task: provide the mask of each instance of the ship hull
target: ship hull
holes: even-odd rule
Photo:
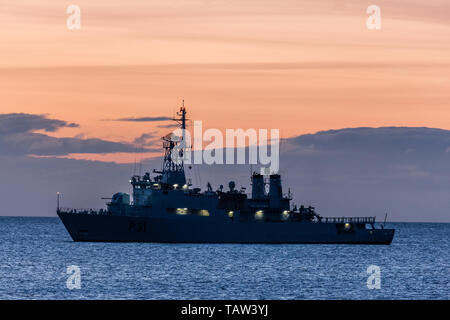
[[[342,224],[334,223],[302,222],[285,222],[273,223],[251,222],[231,222],[209,221],[203,218],[195,219],[188,218],[184,219],[121,216],[59,212],[58,215],[74,241],[103,242],[145,242],[168,243],[256,243],[276,244],[289,243],[334,244],[382,244],[387,245],[391,243],[394,235],[394,229],[366,229],[354,224],[348,231],[342,229]]]

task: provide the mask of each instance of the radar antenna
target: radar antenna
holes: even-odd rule
[[[179,124],[182,132],[181,138],[172,132],[162,137],[163,143],[164,155],[162,171],[158,171],[154,170],[154,172],[162,174],[162,182],[164,183],[185,185],[186,181],[184,170],[184,155],[186,120],[188,120],[186,117],[187,112],[183,100],[182,105],[173,120]]]

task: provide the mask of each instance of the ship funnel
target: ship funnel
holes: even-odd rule
[[[265,196],[265,186],[264,179],[263,175],[257,173],[253,173],[252,178],[252,199],[263,199]]]
[[[280,201],[282,198],[282,193],[281,178],[279,174],[273,174],[271,175],[270,176],[270,184],[269,193],[270,207],[275,208],[281,207],[280,206]]]

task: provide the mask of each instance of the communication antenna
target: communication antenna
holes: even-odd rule
[[[387,212],[386,212],[384,220],[382,227],[384,230],[384,226],[385,226],[388,214]]]
[[[137,145],[135,146],[134,155],[134,163],[133,167],[132,176],[135,176],[136,174],[137,158]]]
[[[60,192],[57,192],[57,211],[61,210],[60,209]]]
[[[143,144],[145,143],[141,142],[140,148],[139,159],[139,169],[138,173],[140,177],[141,176],[142,166],[143,154],[142,156],[144,147]]]

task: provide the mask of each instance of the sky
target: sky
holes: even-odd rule
[[[307,1],[303,0],[214,0],[120,1],[0,0],[0,125],[0,152],[4,163],[27,166],[37,169],[53,167],[62,174],[45,190],[53,195],[57,179],[67,180],[63,173],[71,163],[75,167],[104,165],[111,169],[103,177],[135,161],[156,155],[159,137],[167,133],[168,117],[172,117],[184,98],[190,120],[202,120],[204,128],[255,128],[280,129],[282,138],[289,139],[332,129],[367,127],[426,127],[450,130],[450,2],[446,0]],[[381,8],[381,30],[369,30],[366,25],[368,6],[374,4]],[[65,11],[71,3],[81,8],[81,29],[69,30],[65,24],[69,16]],[[327,169],[343,169],[330,164]],[[21,215],[25,208],[14,210]]]
[[[280,128],[283,138],[321,130],[363,126],[424,126],[450,129],[450,21],[447,15],[450,10],[450,3],[445,0],[376,1],[381,10],[381,30],[368,30],[366,8],[374,1],[352,1],[226,0],[115,1],[1,0],[0,12],[0,96],[2,113],[21,112],[47,115],[81,124],[78,128],[65,128],[54,133],[57,137],[80,135],[118,141],[131,141],[145,132],[161,131],[157,123],[115,122],[106,120],[127,117],[172,116],[184,98],[191,119],[203,121],[205,128]],[[81,10],[81,30],[69,30],[66,26],[68,4],[77,4]],[[131,156],[121,155],[104,155],[102,159],[128,162]]]

